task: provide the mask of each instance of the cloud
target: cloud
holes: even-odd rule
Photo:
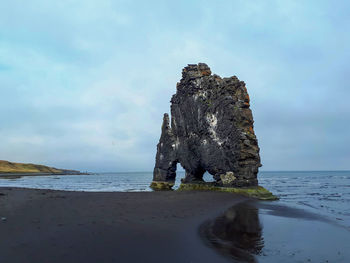
[[[246,82],[251,99],[256,131],[261,149],[264,170],[348,169],[349,119],[350,114],[347,99],[350,94],[348,87],[349,79],[350,36],[347,32],[350,22],[346,11],[350,5],[345,1],[282,1],[176,1],[68,1],[52,3],[38,0],[26,3],[16,1],[5,1],[0,12],[0,87],[1,93],[0,116],[0,139],[2,143],[0,158],[14,161],[42,163],[67,168],[96,171],[113,171],[152,170],[163,112],[169,112],[170,99],[181,76],[181,69],[188,63],[207,62],[213,72],[223,76],[236,75]]]

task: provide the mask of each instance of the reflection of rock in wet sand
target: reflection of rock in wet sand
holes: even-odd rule
[[[256,262],[254,254],[259,254],[263,247],[262,228],[259,221],[258,213],[258,209],[248,203],[241,203],[228,209],[225,213],[214,220],[205,223],[201,226],[200,231],[202,236],[208,244],[218,250],[219,252],[236,260],[244,262]]]

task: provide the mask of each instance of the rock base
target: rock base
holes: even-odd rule
[[[172,190],[173,190],[172,187],[174,186],[174,182],[165,182],[157,181],[153,181],[150,186],[150,188],[151,188],[155,191]]]
[[[263,187],[262,186],[244,187],[223,187],[217,186],[211,183],[182,183],[178,189],[176,190],[181,191],[188,191],[186,190],[193,191],[217,191],[226,192],[244,195],[245,196],[255,198],[261,200],[278,200],[279,198]]]

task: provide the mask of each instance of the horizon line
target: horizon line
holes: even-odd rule
[[[261,172],[350,172],[350,170],[264,170],[262,171],[258,171]],[[153,173],[153,171],[85,171],[88,173]],[[182,173],[186,171],[176,171]]]

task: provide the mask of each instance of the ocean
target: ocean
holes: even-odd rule
[[[321,215],[350,230],[350,171],[276,171],[272,172],[264,171],[258,174],[259,183],[279,197],[278,203],[298,208]],[[137,172],[135,173],[101,173],[88,175],[42,176],[4,177],[0,177],[0,187],[16,187],[46,189],[74,191],[93,191],[97,192],[132,191],[152,191],[149,187],[152,180],[152,172]],[[180,184],[180,178],[184,178],[184,172],[178,172],[175,188]],[[205,174],[204,180],[208,181],[212,181],[211,174]]]

